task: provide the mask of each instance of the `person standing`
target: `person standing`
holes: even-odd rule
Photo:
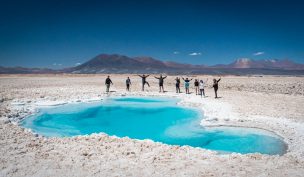
[[[130,91],[130,89],[131,81],[129,77],[127,77],[126,82],[126,90],[129,91]]]
[[[177,76],[175,80],[176,82],[176,93],[180,93],[180,78],[178,77]]]
[[[199,93],[199,83],[198,79],[195,79],[194,83],[196,94],[197,96]]]
[[[148,75],[142,74],[144,75],[137,75],[142,78],[142,91],[144,91],[144,87],[146,83],[150,88],[150,86],[149,84],[146,80],[146,78],[150,76]]]
[[[167,76],[163,77],[161,73],[160,77],[155,77],[154,75],[155,78],[159,80],[159,92],[162,92],[160,91],[164,92],[164,88],[163,83],[164,85],[164,79],[168,77]]]
[[[190,82],[192,80],[194,79],[191,79],[189,80],[187,77],[185,80],[182,76],[183,81],[184,80],[185,84],[185,88],[186,94],[190,94],[189,90]]]
[[[206,83],[208,80],[208,78],[205,82],[202,80],[200,80],[199,87],[201,98],[203,94],[205,98],[205,92],[204,88]]]
[[[110,76],[107,76],[106,81],[105,79],[106,91],[108,94],[110,87],[111,83],[113,86],[113,83],[110,78]]]
[[[214,84],[213,82],[213,86],[215,94],[215,98],[219,98],[217,96],[218,87],[218,83],[221,79],[222,78],[217,79],[219,80],[213,79]]]

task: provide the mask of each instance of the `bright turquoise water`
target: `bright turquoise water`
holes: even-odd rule
[[[226,127],[206,129],[198,124],[202,118],[203,114],[198,110],[177,105],[178,100],[165,98],[149,98],[145,97],[137,98],[123,97],[121,98],[111,98],[101,102],[95,103],[88,103],[72,104],[51,108],[41,109],[38,114],[27,118],[22,122],[22,126],[33,129],[33,131],[46,136],[68,136],[81,135],[101,132],[122,137],[126,136],[137,139],[151,139],[156,141],[174,145],[187,145],[195,147],[200,147],[225,152],[230,152],[249,153],[258,152],[266,154],[283,154],[286,149],[283,141],[279,138],[269,132],[256,129],[246,128],[238,128]]]

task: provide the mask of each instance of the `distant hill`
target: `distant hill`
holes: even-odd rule
[[[246,68],[273,69],[296,70],[304,70],[304,65],[302,64],[294,63],[293,61],[289,60],[280,60],[272,59],[258,60],[254,60],[246,58],[242,58],[240,59],[239,59],[230,64],[226,65],[219,66],[219,65],[216,67],[231,68]]]
[[[187,64],[169,61],[163,61],[148,57],[134,57],[134,58],[122,55],[114,54],[111,55],[107,54],[101,54],[78,66],[57,70],[41,68],[4,67],[0,67],[0,74],[18,74],[41,73],[71,73],[78,74],[113,73],[119,74],[126,73],[153,73],[182,74],[232,74],[236,75],[259,74],[288,75],[304,75],[304,65],[296,63],[290,60],[277,60],[273,59],[269,60],[254,60],[246,58],[237,59],[237,60],[229,64],[220,64],[212,66]]]
[[[57,73],[61,73],[61,71],[49,69],[47,68],[32,68],[16,67],[4,67],[0,66],[0,74],[40,74]]]

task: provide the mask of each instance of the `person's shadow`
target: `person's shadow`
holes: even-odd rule
[[[115,93],[117,91],[108,91],[110,92],[105,92],[106,94]]]

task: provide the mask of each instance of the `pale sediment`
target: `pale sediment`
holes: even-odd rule
[[[300,77],[224,77],[220,83],[219,95],[223,98],[213,99],[213,92],[211,88],[207,88],[207,98],[201,98],[195,95],[176,94],[174,88],[173,75],[166,79],[165,89],[170,92],[164,93],[158,93],[156,79],[148,78],[152,87],[145,92],[140,92],[140,79],[135,76],[131,77],[133,84],[131,93],[125,92],[124,87],[125,75],[113,75],[114,86],[111,95],[160,96],[170,96],[181,98],[181,104],[201,107],[206,118],[200,123],[205,126],[216,126],[220,125],[252,127],[259,128],[271,131],[281,136],[288,145],[287,153],[281,156],[262,155],[257,153],[244,155],[234,153],[226,155],[219,155],[213,151],[185,146],[172,146],[147,140],[141,141],[124,138],[111,137],[104,134],[97,134],[67,138],[46,138],[33,134],[14,123],[26,116],[35,112],[37,106],[54,106],[71,102],[94,101],[106,98],[103,75],[96,75],[88,76],[80,75],[66,76],[62,75],[58,76],[0,76],[0,87],[1,103],[0,112],[1,116],[0,131],[0,176],[301,176],[304,172],[304,112],[303,108],[304,104],[303,90],[304,86],[304,78]]]

